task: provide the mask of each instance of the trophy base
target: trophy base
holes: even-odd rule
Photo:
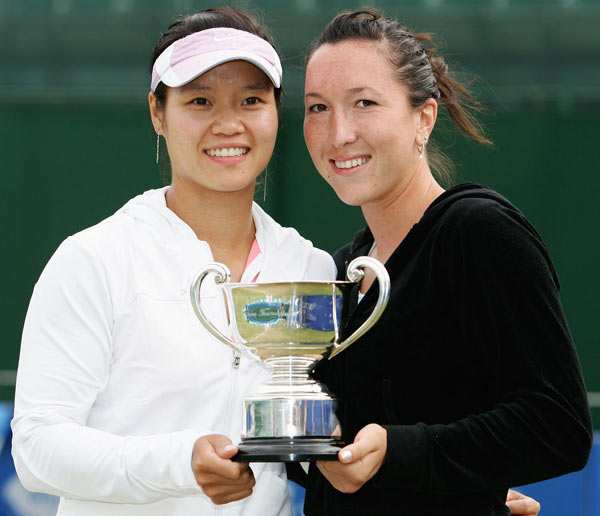
[[[298,437],[300,438],[251,438],[241,442],[238,446],[238,452],[231,460],[238,462],[302,462],[320,460],[338,460],[338,451],[345,446],[344,442],[338,439],[326,438]]]

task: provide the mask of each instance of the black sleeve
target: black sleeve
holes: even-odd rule
[[[380,487],[403,487],[420,492],[437,493],[466,493],[525,484],[564,474],[585,467],[592,443],[591,422],[581,370],[561,305],[553,269],[540,238],[519,213],[501,206],[475,205],[448,229],[447,251],[452,261],[450,283],[454,284],[455,302],[447,309],[452,310],[456,330],[470,346],[474,368],[486,362],[495,400],[487,409],[445,424],[390,425],[386,427],[388,434],[388,448],[385,463],[373,480],[373,485]]]

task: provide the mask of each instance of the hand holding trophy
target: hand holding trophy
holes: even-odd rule
[[[355,258],[348,266],[347,273],[348,281],[310,281],[259,283],[230,283],[230,273],[226,266],[217,262],[206,264],[198,273],[190,289],[192,305],[199,320],[212,335],[238,352],[250,351],[264,362],[271,374],[270,380],[245,400],[245,429],[238,453],[233,460],[248,462],[286,462],[316,460],[337,460],[337,451],[344,446],[339,436],[334,436],[338,421],[335,415],[335,401],[323,385],[310,378],[309,372],[317,361],[326,356],[330,359],[345,349],[370,329],[382,314],[389,298],[390,286],[389,276],[383,264],[372,257]],[[350,315],[350,292],[363,279],[365,266],[375,273],[379,287],[379,296],[374,310],[363,324],[345,340],[341,342],[341,333]],[[228,338],[209,321],[202,310],[200,295],[201,286],[209,274],[223,291],[232,339]]]

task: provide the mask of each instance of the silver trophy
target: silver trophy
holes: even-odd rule
[[[242,355],[249,351],[259,357],[270,371],[270,379],[255,393],[245,399],[245,431],[234,460],[249,462],[285,462],[315,460],[336,460],[338,450],[344,445],[339,435],[339,423],[335,415],[335,400],[322,385],[309,376],[310,371],[319,360],[326,356],[331,359],[357,340],[372,327],[382,314],[389,299],[390,285],[389,275],[382,263],[371,257],[364,256],[354,259],[347,268],[347,281],[309,281],[258,283],[230,283],[230,272],[224,264],[210,263],[201,268],[190,289],[192,305],[199,320],[213,336]],[[376,306],[366,321],[348,338],[341,342],[341,333],[349,317],[350,292],[364,277],[363,268],[369,268],[375,273],[379,286],[379,294]],[[231,338],[225,335],[208,320],[202,309],[200,295],[202,283],[209,277],[223,290]]]

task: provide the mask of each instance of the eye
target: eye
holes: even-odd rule
[[[200,106],[208,106],[210,105],[210,101],[208,99],[201,97],[197,98],[194,98],[191,102],[192,104]]]
[[[366,99],[362,99],[358,101],[356,105],[361,108],[364,108],[372,106],[376,104],[374,101],[371,101]]]
[[[316,113],[323,112],[327,110],[327,107],[323,104],[313,104],[315,105],[311,105],[308,107],[308,111],[312,113]]]
[[[258,97],[255,96],[247,98],[242,102],[242,105],[256,105],[261,103],[263,101]]]

